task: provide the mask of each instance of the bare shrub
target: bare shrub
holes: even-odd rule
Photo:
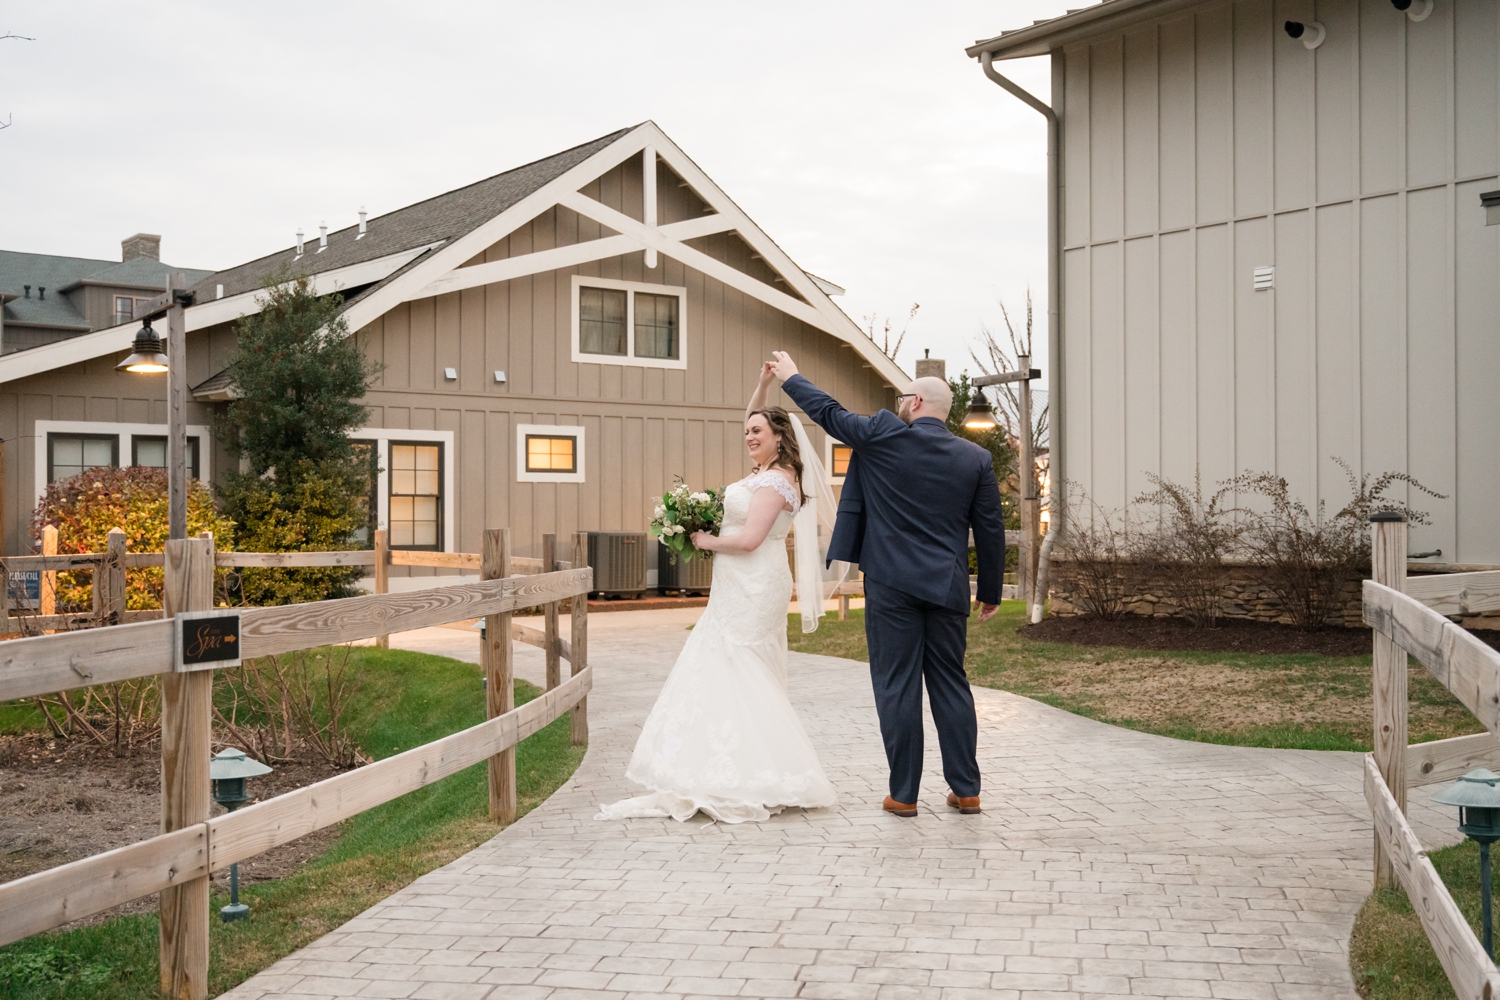
[[[1140,588],[1140,564],[1137,557],[1138,541],[1130,526],[1128,511],[1110,511],[1102,507],[1080,488],[1073,486],[1070,490],[1066,531],[1060,537],[1058,543],[1073,569],[1074,602],[1084,613],[1108,620],[1118,619]]]
[[[156,739],[160,732],[161,716],[161,698],[159,680],[153,676],[37,697],[35,701],[52,733],[62,739],[81,739],[112,750],[117,757]]]
[[[305,749],[335,767],[350,768],[366,761],[345,729],[345,715],[358,683],[350,667],[353,654],[349,646],[312,651],[302,650],[279,656],[265,657],[219,673],[220,686],[214,701],[214,715],[220,727],[249,754],[266,764],[291,759],[299,749]]]
[[[1250,514],[1244,536],[1249,557],[1267,570],[1267,584],[1300,628],[1326,624],[1340,602],[1345,585],[1370,571],[1369,515],[1381,510],[1400,512],[1412,523],[1429,524],[1428,513],[1410,507],[1407,501],[1385,495],[1394,483],[1404,483],[1440,500],[1444,498],[1405,473],[1393,472],[1357,477],[1345,460],[1334,458],[1349,480],[1352,500],[1335,514],[1327,517],[1324,502],[1319,502],[1315,513],[1293,495],[1285,478],[1269,473],[1243,473],[1227,483],[1238,493],[1265,498],[1270,509]]]
[[[1223,617],[1222,596],[1229,579],[1228,559],[1233,556],[1243,531],[1232,502],[1234,493],[1231,484],[1223,484],[1205,499],[1200,475],[1195,474],[1192,489],[1149,472],[1146,476],[1156,489],[1135,498],[1134,504],[1158,506],[1162,516],[1154,530],[1137,534],[1136,555],[1143,571],[1175,605],[1182,615],[1198,626],[1216,627]]]

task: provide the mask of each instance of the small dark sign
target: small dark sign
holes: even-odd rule
[[[178,624],[178,657],[181,669],[189,670],[238,665],[241,661],[239,628],[241,619],[237,612],[179,616],[176,620]]]

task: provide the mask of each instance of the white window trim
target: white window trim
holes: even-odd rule
[[[377,518],[377,530],[389,530],[389,444],[392,440],[404,442],[439,443],[443,445],[443,535],[441,551],[450,552],[455,551],[455,473],[456,461],[454,432],[443,430],[417,430],[364,427],[351,432],[349,436],[352,440],[375,443],[378,474],[376,487],[378,507]]]
[[[517,481],[536,483],[585,483],[585,430],[584,426],[516,424]],[[528,471],[526,467],[526,435],[564,436],[576,438],[575,455],[577,472],[571,473]],[[576,326],[575,322],[575,345],[576,341]]]
[[[834,474],[833,450],[835,446],[845,446],[843,442],[834,439],[830,436],[826,436],[825,444],[824,467],[828,475],[830,483],[837,486],[843,485],[846,477]]]
[[[687,291],[686,287],[573,275],[571,289],[571,338],[572,358],[573,362],[683,370],[687,369]],[[580,288],[589,287],[627,291],[626,331],[627,337],[627,356],[618,356],[584,353],[580,351]],[[639,358],[635,356],[634,333],[634,306],[636,293],[660,295],[675,295],[679,302],[678,321],[679,359]]]
[[[61,421],[40,419],[35,421],[34,429],[37,445],[34,451],[34,488],[33,509],[40,501],[47,485],[48,436],[55,433],[67,434],[112,435],[117,437],[120,467],[130,467],[134,436],[161,437],[168,435],[167,424],[126,423],[91,421]],[[199,438],[199,451],[200,481],[206,486],[211,485],[211,462],[212,440],[208,426],[190,424],[186,429],[187,436]]]

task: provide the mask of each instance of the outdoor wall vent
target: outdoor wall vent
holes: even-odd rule
[[[1253,269],[1253,289],[1257,291],[1270,289],[1274,288],[1275,270],[1274,266],[1258,266]]]
[[[358,233],[355,240],[363,238],[367,231],[367,214],[365,206],[361,206],[358,213]]]
[[[1319,47],[1325,39],[1326,33],[1324,26],[1315,21],[1305,22],[1285,21],[1284,29],[1289,37],[1300,40],[1307,50],[1313,50]]]
[[[1405,12],[1410,20],[1414,22],[1419,22],[1426,19],[1433,12],[1434,0],[1392,0],[1392,4],[1396,10]]]
[[[496,383],[506,383],[506,373],[502,370],[494,370],[494,378]]]
[[[1486,213],[1486,226],[1500,225],[1500,190],[1480,193],[1481,203]]]
[[[447,381],[456,381],[458,377],[456,368],[450,367],[446,367],[444,370],[444,376]]]

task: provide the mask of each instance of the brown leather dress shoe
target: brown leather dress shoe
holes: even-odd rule
[[[897,816],[908,818],[917,816],[918,812],[917,805],[898,802],[888,795],[884,800],[883,805],[884,810]]]
[[[962,814],[977,814],[982,812],[979,796],[967,797],[961,797],[951,791],[947,797],[947,805],[951,808],[957,809]]]

